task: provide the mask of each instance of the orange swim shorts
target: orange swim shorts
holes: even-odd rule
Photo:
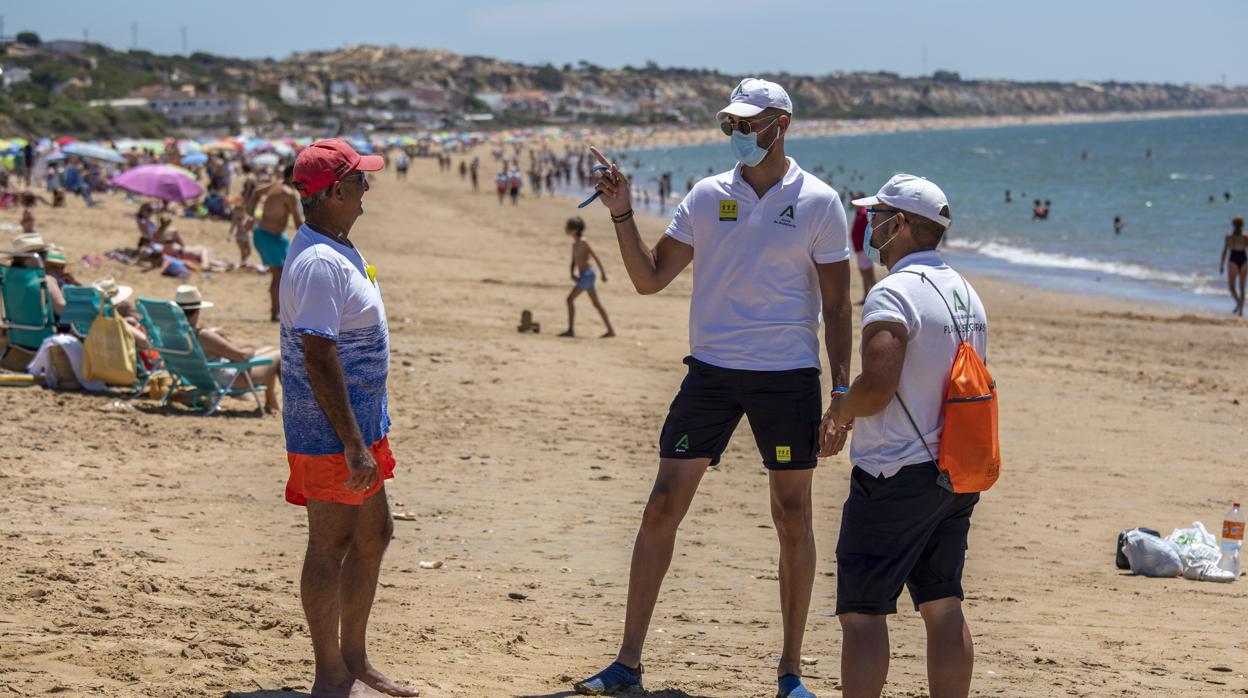
[[[396,463],[386,436],[368,447],[378,465],[378,478],[372,487],[363,492],[351,492],[344,484],[350,477],[343,453],[315,456],[288,453],[290,474],[285,493],[286,502],[305,507],[308,500],[325,501],[358,506],[378,491],[385,479],[392,479]]]

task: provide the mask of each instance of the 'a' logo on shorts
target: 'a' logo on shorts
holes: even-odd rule
[[[791,462],[791,446],[776,446],[776,460],[780,463],[786,463]]]
[[[688,450],[689,446],[689,439],[688,434],[683,434],[680,438],[675,445],[674,450],[678,452],[684,452]]]

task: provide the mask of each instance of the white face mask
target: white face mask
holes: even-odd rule
[[[883,224],[894,220],[897,216],[895,215],[885,220],[882,224],[873,224],[871,227],[871,234],[867,239],[863,249],[874,264],[884,266],[881,257],[881,250],[896,239],[896,233],[886,242],[878,248],[872,242],[875,231],[880,228]]]
[[[771,145],[766,148],[759,146],[757,142],[758,133],[771,127],[780,117],[776,116],[766,126],[756,130],[752,128],[752,132],[748,135],[742,134],[735,128],[730,137],[730,147],[735,159],[743,165],[749,167],[757,166],[765,157],[779,139],[781,134],[777,133]]]

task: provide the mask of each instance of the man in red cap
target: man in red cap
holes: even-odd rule
[[[308,508],[309,540],[301,578],[301,596],[315,653],[316,675],[311,693],[316,698],[377,695],[413,696],[419,693],[397,684],[376,670],[367,659],[365,636],[382,557],[394,530],[383,482],[393,476],[395,460],[388,443],[387,379],[389,366],[388,328],[375,267],[368,264],[348,236],[363,210],[362,198],[369,189],[366,172],[383,169],[381,156],[362,156],[340,139],[316,142],[301,152],[294,165],[293,184],[300,195],[306,219],[292,243],[280,288],[280,310],[284,425],[290,470],[285,499]]]

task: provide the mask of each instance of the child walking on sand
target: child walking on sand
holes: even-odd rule
[[[566,234],[574,238],[570,271],[575,285],[566,299],[568,311],[568,330],[558,336],[574,337],[575,299],[583,292],[587,292],[594,306],[599,312],[606,327],[604,338],[614,337],[615,333],[607,314],[601,303],[595,290],[596,272],[590,264],[590,258],[601,272],[604,283],[608,280],[603,265],[588,243],[583,238],[585,223],[579,216],[568,219],[565,228]]]

